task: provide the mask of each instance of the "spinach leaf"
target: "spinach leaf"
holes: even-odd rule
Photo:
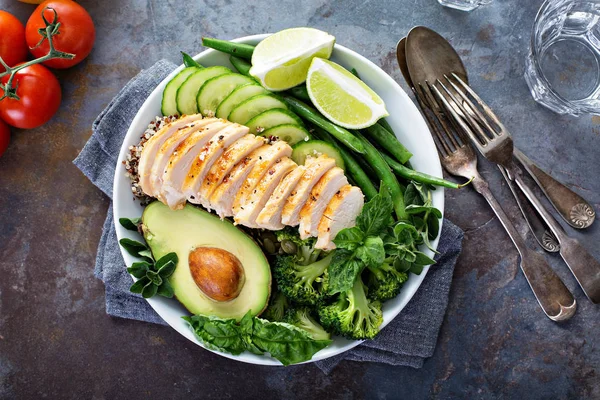
[[[333,341],[329,340],[315,340],[305,331],[287,323],[275,322],[271,322],[255,317],[252,338],[252,342],[259,348],[270,354],[284,365],[288,365],[303,362],[311,359],[314,354],[327,346]]]
[[[157,294],[163,297],[170,298],[174,297],[174,289],[173,289],[171,284],[170,283],[167,279],[164,279],[162,283],[157,289]]]
[[[151,264],[145,261],[140,261],[142,262],[136,262],[132,264],[132,266],[127,268],[127,271],[136,278],[140,279],[146,275],[146,273],[152,266]]]
[[[382,184],[378,195],[374,196],[371,200],[364,205],[362,210],[356,220],[356,223],[365,236],[375,236],[380,234],[389,224],[390,216],[393,210],[393,204],[391,196],[386,185]]]
[[[133,231],[138,231],[138,226],[141,222],[141,218],[119,218],[119,223],[126,229]]]
[[[378,236],[371,236],[366,239],[364,245],[356,249],[356,257],[362,261],[367,265],[374,267],[380,266],[383,262],[385,258],[385,252],[383,240]]]
[[[246,344],[242,336],[241,328],[237,323],[235,319],[222,319],[214,317],[210,317],[201,315],[195,315],[191,317],[183,317],[183,319],[189,323],[199,341],[203,343],[208,349],[229,353],[237,356],[246,350]]]
[[[416,257],[414,263],[418,265],[422,265],[422,266],[435,264],[435,261],[423,253],[418,251],[414,251],[416,252],[414,253]]]
[[[356,226],[351,228],[346,228],[338,233],[333,241],[338,249],[342,249],[353,250],[360,246],[365,236],[364,232]]]
[[[353,286],[357,276],[365,268],[365,263],[355,257],[354,252],[344,249],[336,249],[331,263],[328,267],[329,286],[328,291],[331,295],[348,290]]]

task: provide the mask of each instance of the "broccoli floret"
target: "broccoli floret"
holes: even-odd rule
[[[295,259],[298,264],[307,265],[316,261],[322,252],[318,249],[314,249],[314,245],[316,244],[316,238],[312,237],[305,239],[301,239],[297,230],[289,226],[279,231],[275,232],[276,237],[286,254],[294,255]]]
[[[275,291],[271,296],[268,306],[265,310],[261,315],[261,318],[266,319],[272,322],[277,322],[282,321],[287,310],[289,306],[289,301],[284,294],[280,291]]]
[[[383,321],[381,305],[380,301],[368,301],[366,293],[367,289],[364,284],[360,276],[355,282],[352,288],[345,292],[339,294],[337,300],[332,304],[319,309],[319,315],[320,321],[324,328],[333,332],[351,339],[372,339],[379,333],[379,327]]]
[[[382,265],[374,267],[370,266],[365,270],[368,292],[368,298],[372,300],[385,301],[396,297],[399,293],[404,283],[408,279],[408,275],[404,272],[400,272],[390,263],[384,262]]]
[[[326,331],[323,328],[311,315],[311,310],[307,307],[302,307],[298,308],[292,308],[287,311],[282,322],[288,323],[306,331],[315,340],[329,340],[331,335]]]
[[[292,301],[302,305],[315,305],[321,301],[326,294],[326,287],[327,275],[326,271],[333,257],[333,253],[318,261],[315,261],[307,265],[303,263],[298,262],[296,256],[280,256],[276,257],[274,265],[274,273],[278,288]]]

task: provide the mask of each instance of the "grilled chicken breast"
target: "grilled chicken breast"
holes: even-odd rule
[[[183,183],[182,194],[183,199],[188,198],[192,203],[208,205],[208,200],[198,195],[201,186],[204,181],[207,174],[212,166],[223,153],[226,148],[248,133],[248,128],[241,125],[228,123],[225,128],[217,132],[208,142],[200,152],[190,167],[187,168],[187,174]]]
[[[257,225],[261,228],[272,230],[279,230],[284,228],[286,226],[281,222],[282,218],[281,215],[288,198],[305,172],[305,166],[299,166],[283,178],[283,179],[277,186],[265,205],[256,218]]]
[[[227,148],[221,156],[214,163],[205,177],[198,192],[194,196],[201,199],[201,204],[210,210],[210,203],[208,200],[216,188],[220,185],[224,178],[233,168],[238,163],[253,151],[265,144],[265,139],[251,134],[247,134]]]
[[[335,167],[335,160],[329,157],[324,155],[317,157],[308,157],[305,162],[306,171],[288,198],[282,212],[282,222],[284,225],[295,226],[299,224],[299,215],[301,210],[308,198],[313,187],[326,172]]]
[[[173,152],[170,157],[165,167],[162,179],[162,186],[159,193],[159,199],[168,205],[171,209],[181,208],[185,203],[186,197],[183,191],[183,186],[187,175],[194,162],[206,147],[209,142],[213,141],[215,136],[220,135],[222,131],[229,128],[230,125],[221,121],[217,120],[198,129],[181,142]],[[196,127],[190,129],[196,129]]]
[[[285,157],[278,160],[269,168],[264,176],[248,197],[246,202],[240,206],[240,211],[235,213],[234,220],[236,224],[240,224],[252,228],[260,228],[256,223],[256,218],[263,208],[276,188],[283,178],[295,168],[297,164],[287,157]]]
[[[142,153],[139,160],[138,169],[138,174],[141,188],[146,194],[151,195],[152,191],[150,185],[150,173],[156,157],[157,152],[167,139],[174,133],[181,128],[192,122],[203,118],[201,114],[195,114],[193,115],[185,116],[166,125],[151,137],[144,146]]]
[[[242,206],[247,202],[250,195],[271,166],[278,160],[281,158],[290,156],[292,152],[292,148],[284,141],[276,141],[270,145],[269,150],[259,156],[259,159],[246,178],[237,194],[233,204],[233,209],[234,215],[240,212]]]
[[[342,189],[335,194],[327,206],[319,223],[318,230],[318,238],[315,247],[320,249],[327,250],[336,249],[333,240],[339,231],[345,228],[351,227],[355,225],[356,219],[360,213],[364,204],[364,197],[361,191],[357,186],[345,185]]]
[[[349,183],[342,169],[338,167],[334,167],[324,174],[313,188],[306,202],[300,212],[300,217],[299,232],[302,239],[318,235],[318,226],[324,211],[335,194],[343,187]]]

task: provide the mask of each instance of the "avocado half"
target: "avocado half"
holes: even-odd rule
[[[239,320],[250,310],[253,315],[258,315],[267,307],[271,285],[271,272],[269,264],[260,247],[248,236],[229,222],[198,208],[188,204],[183,209],[173,210],[156,200],[145,208],[142,218],[144,236],[156,260],[171,252],[177,253],[179,261],[174,273],[169,279],[174,291],[175,296],[191,313],[216,316],[222,318],[234,318]]]

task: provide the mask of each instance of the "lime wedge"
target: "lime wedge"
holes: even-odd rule
[[[282,91],[298,85],[304,82],[313,57],[329,58],[335,42],[335,37],[325,32],[311,28],[291,28],[276,33],[266,38],[256,46],[252,56],[252,67],[249,73],[259,80],[266,89],[273,91]]]
[[[363,82],[338,64],[321,58],[314,58],[311,63],[307,78],[307,89],[312,102],[319,111],[332,122],[340,126],[350,129],[361,129],[373,125],[381,118],[389,115],[381,98]]]

